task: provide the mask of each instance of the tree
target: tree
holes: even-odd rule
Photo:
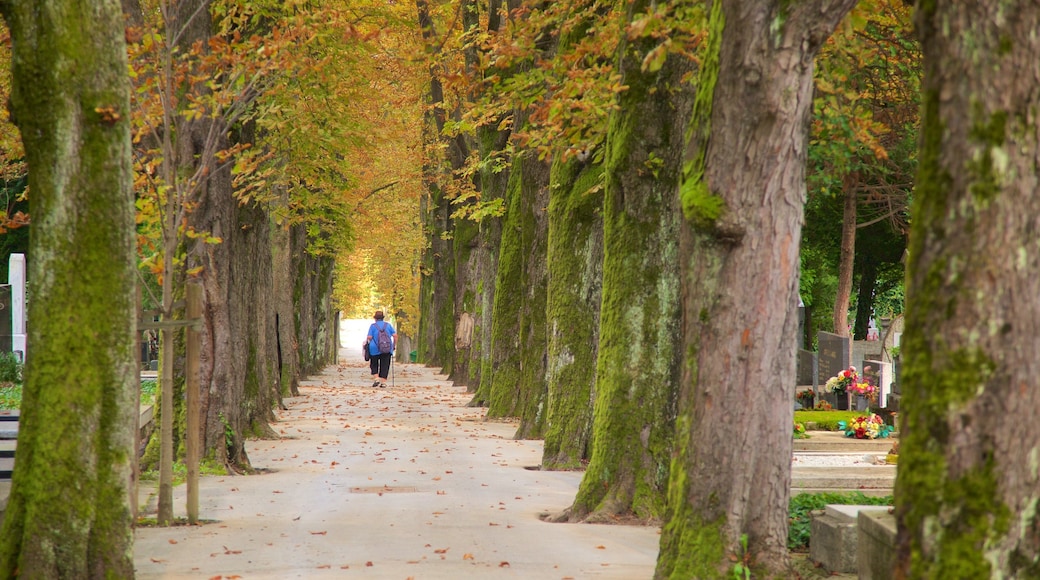
[[[1033,426],[1040,407],[1036,362],[1036,330],[1040,315],[1040,254],[1036,250],[1036,216],[1040,214],[1040,198],[1036,194],[1040,161],[1035,115],[1040,108],[1040,76],[1038,72],[1040,13],[1035,2],[970,2],[921,3],[915,18],[924,56],[922,134],[907,279],[906,329],[902,339],[901,448],[895,495],[898,524],[895,578],[1031,578],[1040,576],[1040,523],[1035,506],[1040,481],[1035,460],[1040,434]]]
[[[573,505],[554,519],[574,521],[612,521],[615,517],[658,518],[662,514],[672,444],[676,388],[679,376],[680,349],[677,191],[685,128],[692,106],[692,88],[687,81],[694,64],[682,50],[694,44],[689,29],[676,26],[693,21],[691,5],[680,3],[658,7],[649,1],[629,4],[625,13],[627,35],[619,45],[618,72],[625,89],[618,95],[617,108],[609,116],[604,152],[603,273],[591,456]],[[675,50],[661,50],[674,42]],[[641,33],[654,28],[655,34]]]
[[[854,290],[856,311],[853,337],[864,340],[878,294],[900,284],[908,223],[908,205],[916,160],[919,100],[920,56],[911,27],[910,6],[897,0],[862,0],[821,50],[816,60],[814,107],[808,165],[808,198],[802,250],[803,280],[800,294],[818,326],[842,334],[848,333],[848,313]],[[813,308],[826,302],[833,306],[828,310]],[[816,261],[823,256],[828,260],[821,265]]]
[[[133,248],[133,216],[129,85],[122,10],[116,1],[92,2],[2,2],[0,10],[11,28],[13,52],[11,109],[24,143],[36,225],[30,243],[30,277],[34,299],[29,304],[28,354],[16,469],[0,541],[0,577],[71,578],[133,577],[131,501],[137,496],[132,482],[137,398]]]
[[[656,575],[663,578],[720,578],[731,574],[734,557],[765,577],[787,576],[787,535],[797,318],[798,249],[805,197],[804,171],[811,103],[813,56],[856,0],[813,0],[795,4],[779,1],[746,0],[711,3],[706,47],[702,60],[681,195],[684,219],[680,229],[683,282],[684,360],[667,510]]]

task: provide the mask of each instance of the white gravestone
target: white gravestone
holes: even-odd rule
[[[12,306],[11,310],[12,322],[12,349],[23,361],[26,353],[26,265],[24,254],[15,253],[10,255],[9,264],[9,283],[11,287],[11,300]]]

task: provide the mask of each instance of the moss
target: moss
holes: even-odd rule
[[[481,384],[478,394],[485,396],[488,403],[488,416],[493,417],[517,416],[518,388],[521,382],[520,369],[520,311],[522,304],[521,290],[523,286],[522,209],[521,205],[522,189],[522,173],[517,166],[520,160],[515,160],[506,190],[507,209],[502,222],[502,236],[500,244],[495,294],[492,316],[491,353],[482,369]]]
[[[543,467],[550,469],[580,468],[587,457],[592,430],[592,410],[589,402],[594,391],[600,299],[602,248],[602,195],[587,193],[601,183],[603,172],[600,164],[584,165],[575,161],[559,162],[554,163],[550,179],[548,270],[554,274],[550,277],[546,304],[548,336],[547,384],[549,389],[543,462]]]
[[[969,405],[981,397],[997,396],[988,392],[991,384],[1004,380],[995,376],[998,366],[981,346],[989,337],[966,335],[955,337],[959,346],[953,347],[944,335],[935,332],[936,324],[956,315],[958,301],[974,299],[958,294],[964,263],[935,257],[921,269],[929,245],[943,243],[949,211],[971,211],[950,203],[950,177],[941,164],[943,127],[938,117],[938,96],[936,90],[926,90],[922,120],[922,146],[914,210],[915,222],[909,253],[911,257],[907,287],[907,329],[901,347],[904,410],[900,462],[895,493],[897,515],[909,533],[903,557],[909,564],[908,577],[963,578],[991,577],[991,562],[1000,558],[991,552],[1009,529],[1011,512],[1002,500],[998,471],[989,442],[984,435],[968,446],[952,440],[954,433],[971,433]],[[970,139],[983,146],[970,191],[974,203],[988,203],[996,193],[992,160],[986,161],[992,146],[1003,142],[1006,122],[1004,115],[985,117],[976,109]],[[947,457],[950,453],[957,453],[956,474]],[[959,221],[966,221],[971,229],[971,215],[961,215]]]
[[[725,516],[721,515],[713,521],[706,522],[696,515],[687,497],[690,483],[688,473],[685,468],[685,458],[689,455],[685,447],[689,442],[689,429],[688,420],[681,420],[676,429],[679,448],[673,461],[667,501],[669,511],[663,528],[655,578],[683,579],[696,578],[718,578],[722,576],[717,563],[726,561],[726,544],[724,530],[726,523]]]
[[[696,226],[708,228],[722,216],[725,210],[724,200],[712,193],[704,179],[709,136],[711,132],[711,120],[715,87],[717,83],[719,73],[722,32],[726,23],[721,2],[713,2],[708,22],[709,34],[701,65],[693,114],[689,127],[688,139],[695,148],[695,156],[685,164],[680,190],[681,205],[685,218]]]
[[[973,123],[970,132],[970,137],[979,147],[976,157],[968,163],[968,171],[972,181],[969,190],[978,204],[985,204],[992,200],[1000,191],[1007,163],[1007,154],[1002,147],[1006,140],[1007,115],[1006,111],[997,111],[987,116],[980,103],[974,103],[972,114]]]

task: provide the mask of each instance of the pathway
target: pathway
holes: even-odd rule
[[[358,361],[332,368],[300,386],[303,396],[287,400],[289,410],[278,413],[281,441],[252,441],[247,448],[253,466],[271,471],[255,476],[203,477],[201,484],[201,516],[215,521],[199,526],[137,529],[134,553],[138,578],[389,578],[446,579],[475,578],[651,578],[658,550],[659,530],[651,527],[544,523],[537,514],[565,509],[571,503],[582,475],[577,472],[542,472],[524,468],[540,463],[542,442],[511,440],[516,424],[483,421],[484,410],[464,407],[470,396],[425,367],[395,363],[395,387],[373,390],[365,363],[344,353],[340,360]],[[184,486],[175,487],[175,514],[184,515]]]

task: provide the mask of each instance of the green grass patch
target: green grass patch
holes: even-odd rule
[[[210,460],[205,460],[200,463],[199,472],[200,476],[224,476],[228,475],[228,471],[223,465]],[[186,465],[182,462],[177,462],[173,464],[173,480],[172,484],[176,486],[185,482],[187,476]],[[150,469],[140,472],[140,480],[143,482],[153,483],[157,484],[159,480],[159,469]]]
[[[141,393],[140,402],[142,405],[153,404],[156,400],[158,389],[158,381],[155,379],[141,379]]]
[[[0,410],[16,410],[20,409],[22,398],[22,384],[0,382]],[[140,401],[142,405],[153,404],[156,400],[158,390],[157,381],[153,379],[141,380],[141,397]]]
[[[0,410],[17,410],[20,408],[22,396],[22,387],[20,384],[6,383],[0,383]]]
[[[805,424],[807,429],[813,430],[838,431],[838,422],[841,421],[849,422],[860,416],[868,415],[871,411],[835,411],[799,410],[794,413],[794,421]],[[816,427],[810,427],[809,423],[814,423]]]
[[[788,548],[792,550],[807,550],[810,544],[810,537],[811,523],[810,512],[814,510],[822,510],[827,504],[854,505],[893,505],[893,496],[877,497],[869,496],[857,491],[851,492],[834,492],[807,494],[803,493],[792,497],[789,506],[789,529]]]

